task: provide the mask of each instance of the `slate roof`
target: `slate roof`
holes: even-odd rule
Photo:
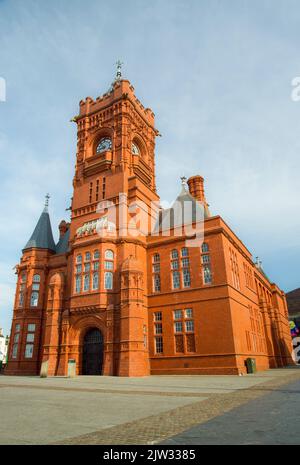
[[[204,206],[204,219],[211,217],[208,207],[206,203],[201,203],[190,194],[183,185],[180,193],[173,204],[171,208],[163,210],[159,213],[159,218],[154,228],[154,231],[158,231],[166,228],[168,224],[168,218],[170,218],[170,227],[171,229],[175,227],[193,222],[200,221],[199,214],[197,211],[197,207]],[[191,211],[191,221],[187,221],[190,215]],[[198,218],[196,214],[196,213],[198,214]]]
[[[61,237],[56,245],[56,254],[62,254],[67,252],[68,250],[68,245],[70,233],[70,228],[69,228],[62,237]]]
[[[45,207],[30,238],[23,250],[28,250],[26,249],[34,248],[47,249],[55,252],[56,248],[55,243],[53,237],[50,219],[47,207]]]

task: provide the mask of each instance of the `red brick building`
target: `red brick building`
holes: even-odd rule
[[[187,247],[185,235],[152,235],[149,224],[143,234],[120,234],[123,204],[135,205],[148,221],[155,216],[149,205],[159,202],[155,180],[155,138],[158,134],[154,124],[154,114],[137,99],[130,83],[118,74],[110,90],[95,100],[89,97],[80,102],[80,112],[74,119],[78,129],[76,164],[70,223],[63,221],[59,224],[60,239],[56,245],[53,239],[47,204],[24,250],[17,271],[18,277],[10,342],[7,374],[35,375],[40,373],[42,361],[48,362],[48,375],[67,375],[69,359],[75,360],[77,373],[128,376],[142,376],[152,374],[237,374],[246,372],[245,359],[254,356],[259,370],[291,364],[291,341],[285,295],[264,273],[259,263],[254,263],[250,252],[220,216],[211,216],[204,195],[203,177],[194,175],[183,187],[177,200],[182,206],[187,200],[202,205],[204,214],[204,241],[199,247]],[[115,205],[116,221],[111,221],[108,211],[111,205]],[[129,225],[134,215],[125,210]]]

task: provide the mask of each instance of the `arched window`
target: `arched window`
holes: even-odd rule
[[[77,255],[76,259],[76,263],[82,263],[82,255],[80,254],[78,255]]]
[[[153,263],[159,263],[160,261],[160,255],[157,253],[156,252],[153,256]]]
[[[98,272],[94,272],[96,273],[93,273],[93,277],[92,286],[93,290],[97,290],[99,286],[99,276]]]
[[[90,288],[90,278],[89,274],[85,274],[84,277],[84,291],[88,291]]]
[[[112,142],[110,138],[108,137],[105,137],[101,138],[97,146],[96,151],[97,154],[102,153],[106,151],[108,151],[112,149]]]
[[[35,274],[33,277],[33,282],[35,283],[39,283],[40,281],[40,275],[39,274]]]
[[[204,242],[202,245],[202,253],[205,253],[209,251],[209,247],[207,243]]]
[[[132,148],[131,150],[133,155],[140,155],[140,150],[138,146],[134,141],[132,144]]]
[[[175,249],[174,248],[171,252],[171,258],[174,259],[178,259],[178,251]]]
[[[104,275],[104,287],[106,290],[110,290],[113,289],[113,273],[111,272],[105,272]]]
[[[112,250],[106,250],[105,253],[105,259],[109,260],[113,260],[114,258],[114,254]]]
[[[185,247],[181,249],[181,256],[184,257],[188,257],[189,253],[188,254],[188,249],[189,248]]]
[[[37,291],[33,291],[31,294],[30,306],[32,307],[36,307],[38,304],[39,293]]]
[[[85,255],[85,261],[90,261],[91,260],[91,256],[90,252],[86,252]]]
[[[100,255],[99,250],[95,250],[93,256],[94,260],[98,260],[100,257]]]

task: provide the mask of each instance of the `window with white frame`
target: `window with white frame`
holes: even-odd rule
[[[188,257],[189,253],[188,254],[188,249],[189,248],[185,247],[181,249],[181,256],[184,257]]]
[[[93,290],[97,290],[99,287],[99,274],[98,272],[94,272],[93,275],[93,279],[92,286]]]
[[[112,250],[106,250],[105,253],[105,259],[108,260],[114,260],[114,254]]]
[[[107,290],[112,290],[113,288],[113,273],[109,272],[105,272],[104,275],[104,288]]]
[[[90,289],[90,276],[89,274],[85,274],[84,277],[84,291],[89,291]]]
[[[195,352],[195,340],[194,329],[193,310],[190,308],[182,310],[173,310],[174,322],[174,336],[175,352],[180,353],[188,353]]]
[[[82,264],[82,255],[80,254],[78,255],[77,255],[76,259],[76,263],[80,264],[81,262]]]
[[[203,268],[203,272],[204,282],[206,284],[211,284],[212,282],[212,280],[211,269],[209,265],[205,265]]]
[[[159,337],[155,337],[155,352],[156,354],[160,354],[163,353],[163,337],[161,336],[157,336]]]
[[[155,253],[152,258],[152,271],[153,287],[153,291],[156,292],[160,292],[161,290],[160,270],[160,255],[157,253]]]
[[[186,287],[190,287],[191,285],[191,281],[190,272],[188,268],[184,269],[183,270],[183,286]]]
[[[31,294],[30,305],[31,307],[35,307],[38,306],[39,297],[40,281],[40,276],[39,274],[35,274],[33,277],[32,282],[32,290]]]
[[[20,329],[21,327],[19,323],[15,325],[14,336],[14,342],[12,348],[11,357],[14,359],[18,358],[17,357],[18,349],[18,345],[20,337]]]
[[[38,306],[39,294],[40,293],[36,291],[32,291],[31,294],[30,305],[31,307],[35,307]]]
[[[32,344],[26,344],[25,349],[25,358],[32,358],[33,356],[33,349],[34,345]]]
[[[75,291],[76,293],[80,293],[81,291],[81,275],[76,275],[75,280]]]
[[[171,259],[173,260],[178,259],[178,251],[177,249],[173,249],[171,252]]]
[[[209,252],[209,248],[208,243],[204,242],[202,245],[201,250],[202,248],[202,253],[206,253]]]
[[[177,271],[173,271],[172,274],[173,285],[173,289],[177,289],[180,288],[180,273]]]
[[[20,281],[19,288],[18,305],[19,307],[23,307],[25,300],[26,281],[26,273],[23,273],[21,276]]]
[[[162,312],[155,312],[154,315],[154,321],[162,321]]]

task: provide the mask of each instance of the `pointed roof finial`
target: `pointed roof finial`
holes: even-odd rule
[[[183,177],[180,177],[182,185],[182,186],[186,186],[187,182],[187,178],[185,176],[181,176]]]
[[[48,192],[45,196],[45,206],[44,211],[48,211],[49,202],[50,196]]]
[[[117,67],[116,76],[115,80],[118,81],[120,80],[122,76],[122,72],[121,71],[123,63],[119,60],[117,60],[116,65]]]

